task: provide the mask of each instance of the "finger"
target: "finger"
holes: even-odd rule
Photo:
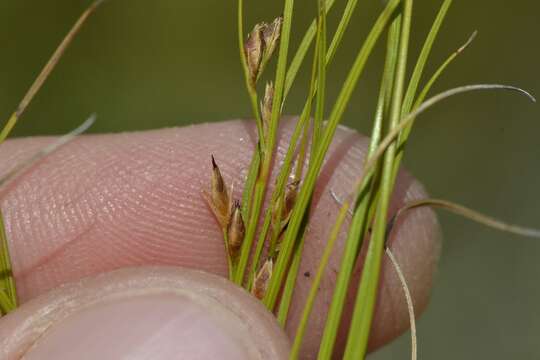
[[[241,289],[220,277],[197,271],[178,268],[141,268],[120,270],[65,286],[27,303],[0,321],[0,359],[79,359],[174,359],[287,359],[289,341],[271,313],[260,303]]]
[[[220,231],[200,192],[210,183],[210,154],[214,154],[228,184],[235,182],[235,196],[239,198],[256,137],[253,122],[242,121],[220,123],[129,134],[85,136],[65,146],[17,179],[3,194],[3,208],[14,265],[14,271],[22,300],[29,299],[59,285],[85,276],[126,266],[143,265],[180,265],[226,276],[226,260]],[[348,194],[359,175],[368,141],[351,130],[339,129],[329,152],[316,189],[305,249],[287,328],[289,335],[293,336],[311,280],[309,274],[314,272],[338,208],[329,190],[342,197]],[[409,213],[400,220],[393,231],[392,248],[409,284],[417,312],[421,312],[427,303],[433,273],[439,250],[438,226],[432,211],[420,209]],[[408,327],[407,309],[398,281],[389,264],[385,261],[371,344],[375,346],[389,340]],[[308,355],[316,353],[337,272],[344,240],[342,236],[332,257],[312,314],[303,352]],[[7,169],[50,141],[50,137],[10,141],[2,146],[2,153],[11,157],[0,162],[0,169]],[[392,202],[393,211],[406,201],[425,196],[421,185],[403,172],[397,183]],[[293,121],[286,121],[281,130],[275,167],[280,166],[292,129]],[[347,304],[349,315],[354,290]]]

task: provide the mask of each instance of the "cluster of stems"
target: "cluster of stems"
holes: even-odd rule
[[[453,0],[444,0],[429,32],[411,75],[407,75],[409,40],[412,23],[413,0],[388,0],[363,42],[332,107],[326,105],[327,68],[332,62],[357,6],[357,0],[348,0],[337,27],[328,43],[326,17],[336,0],[313,0],[317,15],[305,34],[294,56],[289,60],[289,47],[293,21],[294,0],[285,0],[282,15],[269,22],[256,24],[248,35],[244,37],[243,0],[238,0],[238,42],[246,86],[257,127],[258,139],[240,199],[233,199],[233,188],[224,179],[217,160],[211,155],[212,168],[210,186],[203,194],[223,234],[230,280],[247,289],[275,314],[281,326],[286,323],[302,257],[314,190],[328,150],[368,59],[380,38],[386,33],[386,54],[375,112],[368,154],[364,162],[357,165],[364,171],[346,198],[338,199],[341,205],[320,260],[295,337],[290,358],[297,359],[300,355],[303,338],[314,302],[329,259],[347,216],[351,217],[322,338],[317,359],[332,359],[347,293],[353,280],[352,274],[362,247],[367,249],[343,356],[344,359],[362,359],[366,352],[377,293],[382,258],[386,253],[402,283],[410,315],[413,338],[412,358],[416,357],[414,311],[404,275],[386,242],[396,218],[409,210],[423,206],[440,207],[500,230],[531,237],[540,237],[540,231],[507,224],[446,200],[426,199],[408,204],[388,222],[387,215],[392,192],[412,127],[417,117],[431,106],[451,96],[471,91],[497,89],[517,91],[535,101],[531,95],[517,87],[493,84],[469,85],[449,90],[425,100],[430,89],[447,68],[470,43],[476,33],[462,46],[450,55],[420,89],[420,84],[431,49]],[[269,185],[280,121],[287,97],[310,48],[314,50],[309,88],[301,114],[297,119],[285,156],[278,168],[275,184]],[[84,12],[54,53],[0,133],[0,143],[4,141],[86,20],[104,0],[97,0]],[[6,235],[0,213],[0,316],[16,308],[17,298]],[[83,125],[35,155],[32,159],[0,179],[0,187],[19,172],[85,130],[93,122],[92,117]],[[272,57],[278,55],[274,80],[260,89],[259,81]],[[267,198],[268,206],[262,209]]]
[[[411,318],[411,328],[414,329],[414,312],[405,279],[390,249],[386,248],[386,240],[394,222],[387,219],[391,195],[414,121],[423,111],[449,96],[468,91],[492,89],[515,90],[524,93],[521,89],[500,85],[474,85],[453,89],[426,100],[432,86],[448,66],[470,43],[476,33],[461,47],[449,56],[420,90],[420,82],[433,45],[452,2],[443,0],[411,75],[407,74],[409,39],[412,22],[413,0],[389,0],[366,37],[332,107],[325,105],[326,69],[331,63],[345,33],[357,4],[357,0],[348,0],[337,28],[328,46],[326,17],[335,0],[314,0],[318,15],[307,31],[296,53],[289,63],[288,57],[294,5],[294,0],[284,0],[283,15],[270,23],[257,24],[245,40],[243,29],[243,0],[238,0],[238,29],[241,61],[243,66],[246,85],[258,131],[258,141],[244,186],[242,201],[242,215],[247,224],[238,257],[229,259],[231,280],[251,291],[271,311],[276,313],[279,323],[285,325],[300,266],[313,193],[327,152],[367,61],[379,39],[386,33],[386,54],[368,154],[364,163],[357,164],[365,171],[342,203],[317,270],[292,349],[291,360],[299,357],[303,337],[313,303],[335,242],[348,214],[352,217],[318,355],[318,359],[330,359],[333,355],[347,292],[352,280],[352,273],[366,238],[372,239],[366,245],[366,255],[344,353],[344,359],[357,359],[365,357],[378,288],[382,258],[386,253],[394,265],[404,287]],[[270,170],[275,149],[277,132],[285,101],[310,47],[314,48],[310,84],[304,108],[297,120],[285,156],[280,165],[272,191],[268,195]],[[402,211],[420,206],[441,206],[477,221],[509,231],[518,230],[495,220],[492,224],[484,218],[471,216],[470,210],[445,201],[427,200]],[[259,107],[258,81],[275,49],[278,55],[274,81],[266,84]],[[538,236],[537,232],[526,229],[520,233]],[[416,342],[413,337],[413,358],[416,357]],[[263,203],[268,196],[268,207],[263,210]],[[226,246],[230,246],[230,239],[225,238]]]

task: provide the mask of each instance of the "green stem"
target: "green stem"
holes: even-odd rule
[[[316,56],[318,65],[317,90],[317,97],[312,140],[312,157],[317,149],[324,118],[324,108],[326,79],[326,12],[324,0],[318,0],[319,10],[319,20],[318,43]]]
[[[344,357],[344,360],[361,359],[365,357],[377,294],[380,272],[380,268],[385,240],[386,220],[393,183],[393,167],[396,149],[395,143],[387,149],[384,159],[380,189],[380,196],[377,207],[373,229],[373,234],[368,248],[352,319]],[[405,81],[413,0],[404,0],[402,14],[402,25],[396,73],[396,82],[393,90],[392,103],[390,114],[390,129],[396,127],[400,119]]]
[[[12,266],[10,258],[9,246],[5,230],[5,226],[2,213],[0,210],[0,269],[2,273],[0,275],[0,289],[4,289],[6,295],[9,299],[14,308],[18,306],[18,301],[16,288],[12,270]]]
[[[280,302],[277,316],[278,322],[284,329],[285,327],[292,299],[294,292],[299,269],[301,262],[302,258],[301,254],[304,246],[305,240],[305,231],[300,242],[298,245],[298,249],[293,257],[290,268],[288,272]]]
[[[0,288],[0,317],[7,314],[16,308],[16,307],[11,300],[11,299],[4,289]]]
[[[296,331],[296,333],[290,356],[290,360],[298,359],[305,331],[321,281],[324,274],[335,244],[338,238],[341,227],[346,217],[349,207],[349,203],[344,203],[338,215],[334,226],[329,237],[329,240],[326,245],[316,274],[311,285],[310,291],[304,305],[304,309],[301,320]]]
[[[337,277],[331,304],[328,313],[319,351],[319,359],[330,359],[332,355],[349,285],[358,254],[363,242],[365,232],[369,223],[368,214],[370,205],[375,201],[376,197],[370,189],[374,189],[373,172],[372,170],[361,185],[362,190],[358,190],[359,197],[345,244],[339,272]],[[387,52],[375,118],[368,155],[368,159],[373,154],[381,138],[384,118],[386,118],[393,86],[397,58],[399,29],[401,25],[399,21],[395,21],[390,28],[387,43]]]

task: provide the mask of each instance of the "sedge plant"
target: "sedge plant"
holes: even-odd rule
[[[391,218],[387,217],[390,198],[414,123],[425,111],[446,98],[471,91],[508,90],[520,93],[535,101],[533,96],[518,87],[495,84],[468,85],[445,91],[428,99],[431,88],[474,39],[476,31],[465,44],[452,53],[421,86],[431,51],[453,0],[443,0],[417,59],[412,59],[409,52],[413,22],[413,0],[388,0],[357,50],[357,54],[334,102],[327,103],[326,94],[327,84],[336,80],[327,77],[327,70],[331,65],[358,6],[357,0],[342,0],[345,6],[335,31],[329,31],[326,19],[337,0],[313,0],[300,6],[311,6],[317,13],[295,52],[291,47],[291,35],[298,30],[294,26],[294,13],[300,5],[291,0],[284,0],[281,16],[252,26],[246,37],[244,7],[256,5],[238,0],[237,17],[239,54],[248,98],[257,130],[257,136],[241,199],[233,199],[233,189],[221,173],[218,159],[209,153],[209,186],[201,191],[222,233],[229,279],[253,294],[273,313],[282,326],[286,325],[303,252],[314,190],[331,143],[369,59],[378,43],[385,43],[386,54],[373,119],[371,140],[365,162],[357,164],[364,172],[343,200],[332,194],[341,206],[314,276],[290,354],[291,359],[301,358],[302,343],[310,314],[330,257],[346,219],[350,217],[343,253],[318,353],[318,359],[333,359],[347,292],[353,280],[352,274],[361,250],[365,248],[365,256],[343,359],[363,359],[366,354],[377,294],[382,258],[388,256],[401,283],[410,318],[412,343],[411,357],[416,360],[417,350],[414,309],[406,278],[386,241],[397,218],[408,211],[422,206],[439,207],[496,229],[529,237],[540,237],[540,231],[505,223],[447,200],[426,199],[407,204]],[[273,186],[270,181],[280,123],[289,93],[295,83],[298,72],[304,66],[309,66],[311,71],[309,88]],[[49,61],[0,133],[0,142],[4,141],[85,21],[103,1],[95,1],[76,23]],[[17,307],[17,297],[4,226],[0,221],[0,310],[4,315]],[[28,162],[16,168],[0,180],[1,185],[87,128],[93,120],[93,116],[80,127],[37,154]],[[273,81],[261,84],[262,75],[269,71],[272,58],[277,58]],[[312,62],[305,61],[310,51],[313,55]],[[406,70],[413,64],[411,75]]]

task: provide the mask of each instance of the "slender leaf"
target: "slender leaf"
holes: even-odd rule
[[[418,108],[425,99],[432,87],[446,69],[472,42],[478,33],[475,31],[468,39],[466,43],[448,57],[432,76],[422,90],[416,100],[412,108],[413,109]],[[398,152],[396,156],[396,160],[394,166],[394,173],[397,174],[403,157],[405,146],[413,126],[415,122],[412,122],[400,132],[398,142]],[[411,110],[404,107],[403,116]]]
[[[402,270],[399,264],[392,251],[387,247],[386,249],[386,253],[391,262],[398,277],[402,286],[408,310],[411,336],[411,360],[417,360],[417,336],[415,315],[414,306],[411,294],[404,275]]]
[[[257,146],[253,153],[247,177],[246,178],[242,195],[242,214],[244,219],[248,219],[250,215],[250,210],[251,202],[250,195],[253,193],[259,170],[261,158],[261,152],[258,143]]]
[[[362,359],[365,355],[374,311],[374,307],[377,294],[377,287],[379,280],[381,259],[385,241],[386,217],[392,191],[393,179],[393,165],[396,149],[395,145],[391,145],[385,153],[380,190],[380,195],[377,206],[372,235],[366,256],[352,319],[344,356],[345,360]],[[399,122],[402,105],[405,82],[409,40],[412,17],[413,0],[404,0],[401,14],[402,22],[396,73],[396,79],[392,97],[392,103],[390,113],[390,129],[395,128]]]
[[[290,360],[298,359],[305,332],[317,293],[334,247],[339,235],[341,227],[346,217],[350,205],[347,202],[341,209],[338,215],[324,250],[315,276],[311,285],[310,291],[304,305],[304,308],[300,322],[298,326],[290,356]]]
[[[416,64],[406,93],[403,102],[402,111],[402,115],[410,112],[424,69],[432,49],[435,40],[438,34],[442,24],[452,3],[452,0],[445,0],[442,5],[436,18],[429,32],[418,59]]]
[[[25,95],[14,112],[8,120],[6,124],[0,133],[0,143],[2,143],[8,136],[18,120],[22,115],[32,100],[54,69],[64,53],[86,21],[104,1],[105,0],[97,0],[88,7],[79,18],[53,54]]]
[[[407,115],[399,122],[397,126],[390,131],[381,142],[374,154],[368,161],[366,164],[365,169],[370,170],[376,165],[377,160],[396,139],[399,135],[401,131],[411,124],[418,116],[439,102],[453,96],[460,94],[474,91],[497,90],[504,90],[517,92],[525,96],[533,102],[536,102],[535,97],[526,91],[518,87],[508,85],[494,84],[477,84],[473,85],[467,85],[451,89],[434,96],[423,103],[412,112]],[[357,184],[363,183],[364,179],[362,178],[357,181]],[[359,188],[358,184],[355,188]]]
[[[317,53],[318,63],[317,94],[317,98],[313,129],[312,148],[312,156],[317,148],[324,118],[324,105],[325,99],[326,77],[326,12],[324,0],[318,0],[319,8],[319,27]]]
[[[87,131],[94,123],[96,118],[96,114],[92,114],[89,118],[76,128],[68,133],[56,139],[50,144],[41,149],[26,160],[16,165],[6,173],[0,177],[0,188],[1,188],[10,182],[24,171],[64,145],[70,142],[78,136]]]
[[[6,295],[9,299],[9,303],[2,301],[6,304],[11,304],[12,306],[8,311],[12,310],[17,307],[18,303],[17,293],[14,280],[10,258],[9,251],[9,245],[7,239],[3,217],[1,210],[0,211],[0,289],[2,289],[2,293]]]
[[[446,200],[438,199],[422,199],[407,204],[397,212],[396,218],[402,215],[409,210],[422,207],[434,207],[443,209],[464,217],[483,225],[500,231],[531,238],[540,238],[540,229],[529,228],[506,223],[502,221],[486,215],[461,205]]]
[[[357,202],[345,244],[340,266],[324,330],[319,351],[319,359],[330,359],[332,355],[349,285],[359,250],[362,244],[367,227],[369,208],[376,198],[371,190],[374,186],[372,177],[373,171],[364,178],[364,182],[361,184],[363,189],[358,199],[351,199]],[[399,42],[397,41],[401,25],[398,18],[390,27],[387,44],[387,51],[379,97],[369,149],[368,158],[372,156],[382,136],[383,119],[387,117],[397,61],[397,55]]]

